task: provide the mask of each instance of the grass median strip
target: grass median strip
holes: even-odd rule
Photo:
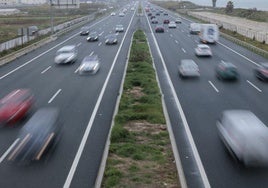
[[[103,180],[102,187],[179,187],[179,180],[169,137],[163,112],[160,91],[156,79],[149,48],[147,42],[146,37],[142,30],[137,30],[133,36],[129,62],[125,79],[123,91],[119,107],[118,113],[115,118],[111,136],[111,143],[107,162]]]

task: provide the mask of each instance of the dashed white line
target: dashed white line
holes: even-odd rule
[[[51,68],[51,66],[49,66],[49,67],[42,71],[41,74],[43,74]]]
[[[195,41],[198,45],[199,42],[196,40]]]
[[[3,161],[10,152],[15,146],[20,139],[18,139],[20,138],[16,139],[13,143],[8,149],[1,157],[0,159],[0,163],[4,162]]]
[[[219,91],[214,84],[210,81],[208,81],[210,85],[214,88],[214,89],[218,94]]]
[[[77,43],[77,47],[78,47],[83,43],[79,43],[78,45]]]
[[[176,39],[175,42],[176,43],[178,44],[179,43]]]
[[[100,46],[101,46],[102,42],[101,42],[97,45]]]
[[[180,49],[185,53],[186,53],[185,49],[183,48]]]
[[[49,103],[51,103],[61,91],[61,89],[59,89],[52,97],[48,102]]]
[[[171,35],[170,33],[170,37],[173,37],[172,33]]]
[[[91,57],[94,53],[94,52],[93,50],[90,54]]]
[[[99,36],[102,36],[104,32],[104,31],[100,33]]]
[[[263,91],[260,89],[251,82],[248,80],[247,81],[248,83],[258,91],[261,92]]]

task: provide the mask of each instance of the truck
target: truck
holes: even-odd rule
[[[204,43],[216,43],[218,41],[219,37],[219,30],[217,25],[215,24],[201,24],[200,26],[200,30],[199,37],[201,42]]]

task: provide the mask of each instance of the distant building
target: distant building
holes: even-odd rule
[[[19,3],[24,4],[42,4],[47,3],[47,0],[19,0]]]
[[[80,0],[52,0],[53,5],[57,8],[79,8],[80,6]]]
[[[16,4],[18,0],[0,0],[0,8],[1,6],[10,5],[15,5]]]
[[[0,9],[0,15],[11,15],[20,13],[20,10],[16,9],[6,8],[4,9]]]

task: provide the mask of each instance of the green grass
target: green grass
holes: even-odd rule
[[[145,34],[142,30],[137,30],[133,36],[129,62],[125,79],[120,103],[118,113],[115,118],[111,136],[111,142],[109,150],[109,154],[102,184],[102,187],[164,187],[162,182],[168,182],[170,186],[179,187],[178,176],[177,177],[176,165],[172,162],[174,161],[168,133],[166,129],[165,120],[162,108],[161,97],[156,79],[151,57]],[[173,173],[172,177],[169,173]],[[113,172],[111,176],[111,171]]]

